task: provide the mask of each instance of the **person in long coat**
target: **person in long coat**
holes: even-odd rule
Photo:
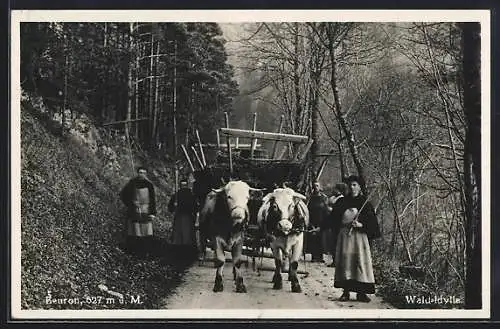
[[[325,248],[331,253],[332,257],[332,263],[327,266],[329,267],[335,267],[335,259],[337,238],[340,228],[340,224],[339,216],[335,216],[336,213],[338,213],[337,209],[341,203],[342,198],[347,194],[347,185],[344,183],[337,183],[334,187],[332,192],[332,196],[328,200],[328,208],[330,212],[329,214],[325,232],[324,239]]]
[[[198,211],[198,204],[197,199],[192,190],[189,188],[187,180],[182,180],[180,183],[180,188],[177,193],[174,194],[170,200],[168,206],[168,210],[171,212],[175,212],[172,236],[172,244],[179,247],[184,252],[195,252],[197,247],[196,240],[195,227]]]
[[[313,185],[313,189],[308,203],[308,207],[310,218],[309,232],[306,237],[306,246],[307,252],[311,253],[312,258],[312,262],[322,262],[323,260],[322,231],[325,230],[325,225],[328,215],[328,208],[327,203],[328,197],[322,192],[320,183],[316,181]]]
[[[334,287],[339,288],[343,288],[343,293],[339,300],[346,301],[350,299],[350,292],[357,292],[357,301],[369,302],[370,298],[366,294],[375,294],[375,281],[373,272],[372,259],[369,240],[380,237],[380,230],[374,209],[372,205],[363,194],[361,187],[363,183],[359,177],[355,176],[350,176],[347,180],[349,192],[342,200],[339,200],[340,204],[336,209],[336,216],[340,217],[341,226],[337,237],[337,241],[335,263],[336,267],[334,281]]]
[[[154,187],[152,183],[147,177],[147,169],[140,166],[137,170],[137,176],[131,179],[120,192],[120,199],[127,208],[127,218],[126,227],[127,235],[126,242],[128,250],[134,253],[143,254],[149,252],[152,244],[153,226],[152,222],[156,215],[156,199]]]

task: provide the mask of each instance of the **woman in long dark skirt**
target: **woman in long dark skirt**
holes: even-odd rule
[[[350,176],[346,181],[349,191],[348,195],[341,200],[334,215],[341,223],[339,232],[337,238],[335,261],[336,271],[335,269],[334,287],[344,289],[343,293],[339,300],[346,301],[350,299],[350,292],[357,292],[357,301],[369,302],[370,298],[366,294],[375,294],[375,282],[372,264],[372,259],[369,240],[380,237],[380,230],[373,206],[367,200],[363,194],[361,187],[363,183],[358,176]]]

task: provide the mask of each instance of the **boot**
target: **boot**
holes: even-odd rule
[[[357,296],[357,301],[363,302],[367,303],[371,301],[371,299],[364,293],[358,293]]]
[[[339,301],[348,301],[350,298],[350,292],[345,290],[344,291],[340,298],[339,297]]]

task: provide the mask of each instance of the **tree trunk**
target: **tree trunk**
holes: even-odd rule
[[[155,95],[153,107],[153,114],[152,135],[151,139],[154,144],[155,148],[157,145],[157,137],[158,133],[157,129],[158,115],[158,107],[159,91],[159,87],[158,78],[159,77],[155,77],[155,91],[154,95]],[[157,48],[155,60],[155,75],[157,76],[158,74],[159,55],[160,49],[160,42],[157,43]]]
[[[348,145],[348,147],[355,165],[359,176],[362,180],[366,182],[364,171],[364,169],[359,158],[358,150],[355,142],[354,135],[348,125],[345,116],[342,112],[339,93],[338,91],[337,80],[336,68],[337,64],[335,56],[335,49],[333,45],[333,40],[330,40],[329,47],[331,66],[331,72],[330,83],[334,98],[334,102],[335,106],[334,112],[335,116],[339,123],[342,130],[345,134]],[[363,183],[362,189],[364,194],[367,195],[366,187]]]
[[[134,96],[134,92],[136,89],[133,83],[133,78],[134,62],[130,59],[128,70],[128,100],[126,116],[127,121],[131,120],[132,106],[132,100]],[[133,55],[135,46],[133,38],[134,28],[134,23],[130,23],[129,26],[130,31],[129,40],[130,50]],[[125,134],[128,141],[130,137],[129,126],[130,126],[127,122],[125,125]],[[136,96],[137,98],[137,93]]]
[[[154,65],[155,61],[154,52],[154,48],[155,43],[153,29],[153,24],[151,24],[151,29],[150,52],[150,57],[149,80],[148,105],[148,121],[146,126],[148,130],[147,135],[149,140],[145,141],[148,148],[151,148],[151,144],[153,141],[152,137],[152,133],[153,119],[152,121],[154,106],[154,84],[153,80],[155,79],[155,70]]]
[[[139,118],[139,77],[138,75],[140,64],[139,58],[141,55],[139,44],[138,43],[135,47],[135,67],[134,65],[135,73],[135,93],[134,114],[134,118]],[[134,130],[134,135],[136,140],[138,140],[139,134],[139,130],[140,122],[138,122],[134,124],[135,129]]]
[[[318,100],[319,96],[322,63],[320,50],[314,39],[314,33],[309,37],[312,39],[310,43],[311,54],[310,67],[311,85],[309,98],[311,115],[311,136],[313,140],[313,143],[311,147],[312,165],[313,173],[318,169],[318,164],[319,142],[320,138],[319,133],[319,104]]]
[[[464,88],[464,104],[467,127],[465,142],[464,169],[466,197],[466,261],[467,267],[466,271],[465,308],[470,309],[479,309],[482,305],[482,279],[481,256],[481,206],[480,202],[481,180],[481,99],[480,60],[481,51],[480,28],[480,23],[461,23],[462,37],[463,70]]]
[[[345,157],[345,153],[343,144],[343,140],[344,140],[342,131],[339,121],[338,123],[339,137],[338,148],[339,152],[340,172],[340,178],[342,181],[346,178],[348,177],[349,172],[347,166]]]
[[[177,132],[177,42],[175,39],[174,44],[174,64],[173,91],[173,155],[175,160],[177,160],[177,149],[178,145]]]
[[[108,97],[107,86],[109,86],[109,71],[108,69],[109,67],[108,64],[104,65],[103,70],[107,72],[104,74],[103,85],[104,88],[102,88],[101,93],[102,100],[101,101],[101,107],[100,112],[98,118],[98,120],[102,123],[107,121],[108,114],[107,112],[108,102]],[[109,59],[105,59],[106,61]]]
[[[300,51],[299,42],[299,23],[295,23],[294,44],[294,53],[295,57],[293,59],[293,80],[295,99],[295,107],[296,111],[295,116],[295,131],[293,131],[293,134],[297,134],[300,131],[302,111],[301,101],[300,84],[299,61],[299,49]]]
[[[391,247],[391,258],[394,259],[396,258],[397,254],[397,218],[395,215],[393,222],[392,230]]]
[[[64,93],[63,98],[62,119],[62,124],[61,126],[62,132],[63,135],[65,131],[66,118],[67,98],[68,83],[69,67],[69,61],[68,50],[69,52],[68,46],[66,41],[65,50],[66,53],[65,58],[64,81]]]

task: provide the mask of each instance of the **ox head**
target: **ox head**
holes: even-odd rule
[[[289,233],[294,225],[294,220],[298,217],[296,213],[297,211],[297,204],[301,201],[305,201],[306,197],[290,188],[277,188],[271,193],[265,196],[263,200],[263,207],[267,208],[266,221],[272,226],[271,230],[276,230],[286,235]]]
[[[225,199],[233,225],[242,224],[243,222],[248,220],[248,203],[250,196],[250,192],[260,192],[263,190],[250,187],[248,184],[240,180],[241,181],[231,181],[227,183],[224,187],[217,189],[213,189],[212,192],[223,196]]]

